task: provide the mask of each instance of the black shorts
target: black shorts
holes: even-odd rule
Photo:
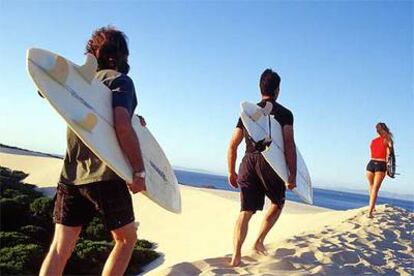
[[[266,195],[270,199],[272,203],[277,204],[282,209],[285,202],[285,195],[286,189],[284,181],[278,176],[260,153],[246,153],[239,167],[238,182],[241,192],[240,191],[241,203],[241,211],[251,211],[255,212],[263,209]]]
[[[368,164],[367,165],[366,170],[372,172],[372,173],[379,172],[383,172],[385,173],[387,169],[386,168],[386,162],[384,161],[370,160]]]
[[[86,225],[96,214],[101,215],[104,223],[108,230],[114,230],[135,221],[134,216],[131,196],[125,182],[120,180],[114,180],[112,181],[104,181],[81,185],[69,185],[61,183],[58,184],[54,209],[53,216],[54,222],[68,226],[81,226]]]

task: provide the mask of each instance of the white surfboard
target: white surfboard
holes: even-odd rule
[[[248,102],[243,102],[241,105],[241,119],[250,137],[256,142],[260,141],[264,139],[271,140],[271,144],[262,153],[265,159],[279,176],[286,182],[287,182],[289,174],[284,152],[284,145],[282,129],[277,120],[270,114],[270,122],[271,136],[269,130],[269,115],[272,108],[271,102],[269,103],[263,108],[262,108],[256,104]],[[292,191],[303,201],[309,204],[313,204],[313,193],[310,175],[303,158],[297,147],[296,146],[297,158],[297,179],[296,183],[297,187]]]
[[[85,65],[79,66],[56,54],[45,50],[32,48],[27,51],[27,67],[30,75],[40,93],[44,96],[59,115],[65,120],[68,125],[89,148],[118,175],[128,182],[132,181],[132,169],[127,158],[123,153],[119,145],[113,125],[112,91],[100,81],[94,78],[97,68],[96,58],[88,53]],[[181,209],[181,199],[177,179],[167,158],[160,146],[147,128],[141,125],[138,117],[134,115],[132,119],[132,125],[140,141],[146,173],[146,191],[143,193],[160,206],[172,212],[179,213]]]

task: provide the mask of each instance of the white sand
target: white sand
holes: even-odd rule
[[[260,226],[264,212],[259,212],[251,219],[249,231],[244,247],[243,265],[238,268],[232,268],[227,265],[232,248],[233,229],[239,210],[238,194],[233,192],[181,186],[183,210],[180,215],[170,213],[160,208],[143,195],[133,196],[134,207],[136,218],[140,223],[138,237],[158,243],[157,250],[164,255],[144,269],[148,275],[190,275],[201,274],[205,275],[228,274],[261,275],[300,275],[315,274],[340,275],[363,274],[414,274],[413,241],[414,227],[414,214],[389,206],[377,206],[377,217],[371,220],[366,217],[366,208],[346,211],[335,211],[288,201],[279,220],[265,242],[269,252],[268,256],[255,255],[250,249]],[[62,163],[60,159],[0,153],[0,165],[31,173],[25,181],[42,187],[55,187],[60,173]]]

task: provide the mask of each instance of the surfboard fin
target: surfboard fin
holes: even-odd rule
[[[78,126],[87,131],[90,132],[93,130],[97,123],[97,119],[96,115],[92,113],[88,113],[85,117],[80,120],[73,120]]]
[[[96,59],[93,55],[88,53],[86,57],[86,59],[85,64],[77,68],[77,70],[82,77],[83,78],[89,83],[91,83],[95,76],[98,64]]]
[[[266,102],[266,103],[265,107],[262,108],[263,114],[263,115],[267,116],[270,115],[271,112],[273,108],[273,104],[270,102]]]
[[[68,64],[66,60],[62,57],[60,56],[56,56],[55,62],[55,66],[49,70],[48,71],[49,75],[56,81],[61,84],[64,85],[68,76],[69,72]]]
[[[272,111],[273,107],[272,103],[268,102],[266,102],[266,105],[262,108],[258,109],[253,115],[252,113],[251,119],[254,121],[258,121],[262,116],[266,116],[270,115],[271,111]]]

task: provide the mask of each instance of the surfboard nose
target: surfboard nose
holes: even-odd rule
[[[32,62],[39,66],[45,70],[50,70],[54,68],[56,63],[56,55],[52,53],[42,49],[36,48],[29,48],[27,51],[27,58],[28,62]]]

